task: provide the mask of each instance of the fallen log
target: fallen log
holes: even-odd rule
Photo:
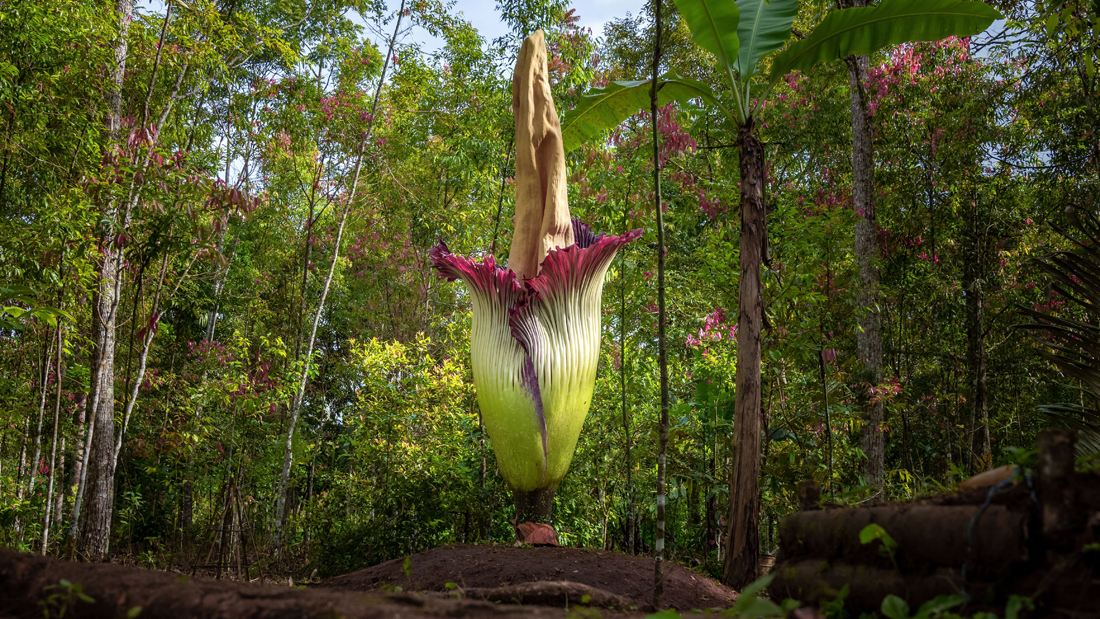
[[[812,559],[887,569],[897,568],[906,573],[930,573],[940,567],[959,568],[970,559],[977,573],[990,576],[1006,575],[1016,564],[1028,561],[1028,513],[1010,512],[1002,506],[992,506],[985,510],[974,529],[973,540],[969,534],[970,525],[980,506],[944,506],[903,504],[868,508],[835,509],[793,513],[780,524],[780,563]],[[860,532],[871,523],[881,526],[898,545],[894,558],[883,552],[881,542],[860,543]]]
[[[1004,469],[976,479],[963,490],[904,503],[843,507],[823,503],[811,483],[799,487],[800,505],[806,510],[790,515],[780,523],[780,548],[769,591],[774,598],[792,597],[805,603],[820,604],[832,601],[846,585],[849,592],[844,607],[850,613],[877,612],[887,594],[902,597],[912,610],[937,596],[966,594],[970,610],[1003,610],[1011,594],[1024,597],[1036,604],[1038,616],[1100,617],[1100,474],[1075,471],[1074,433],[1049,429],[1039,436],[1039,465],[1034,473],[1012,485]],[[869,525],[879,525],[891,540],[888,548],[879,536],[863,544],[860,533]]]
[[[794,598],[814,607],[836,600],[841,589],[847,585],[849,590],[844,606],[849,611],[868,611],[877,610],[886,596],[893,594],[908,600],[928,600],[940,595],[954,595],[963,590],[960,570],[956,568],[938,568],[925,575],[905,575],[892,568],[879,568],[856,564],[832,563],[812,559],[784,565],[776,570],[769,592],[774,599]],[[970,583],[968,590],[975,599],[987,599],[993,592],[988,584]]]

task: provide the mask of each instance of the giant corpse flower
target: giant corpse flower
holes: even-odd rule
[[[478,261],[452,254],[442,241],[428,253],[433,266],[448,280],[461,279],[469,288],[473,313],[471,340],[472,368],[482,418],[497,455],[498,468],[515,495],[518,522],[549,522],[556,488],[568,470],[581,429],[592,400],[601,343],[601,302],[603,279],[619,247],[641,236],[641,229],[618,236],[595,235],[585,224],[570,218],[566,198],[565,162],[560,130],[548,83],[545,44],[541,30],[524,41],[513,80],[513,107],[516,118],[516,204],[515,227],[508,268],[498,265],[492,255]]]

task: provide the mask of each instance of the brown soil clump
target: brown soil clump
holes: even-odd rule
[[[410,556],[411,578],[406,575],[402,558],[324,581],[320,586],[353,591],[388,589],[399,585],[404,590],[444,592],[449,582],[462,589],[479,590],[507,588],[528,583],[559,583],[565,581],[582,584],[628,600],[632,606],[642,609],[651,603],[654,572],[654,559],[607,551],[590,549],[459,544],[437,548]],[[736,592],[702,575],[674,564],[666,564],[663,606],[684,610],[731,606],[737,597]]]
[[[443,594],[388,593],[380,591],[366,593],[325,589],[306,589],[189,577],[176,574],[110,564],[73,563],[0,548],[0,619],[28,619],[52,616],[113,619],[130,616],[173,619],[294,619],[305,618],[328,619],[416,619],[441,617],[511,619],[527,618],[566,619],[568,612],[563,608],[526,605],[499,604],[479,599],[455,599]],[[641,617],[641,613],[615,613],[609,616],[604,610],[604,616],[631,618]]]

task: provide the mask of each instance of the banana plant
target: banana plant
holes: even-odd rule
[[[870,54],[883,47],[904,42],[937,40],[950,36],[969,36],[981,32],[1002,15],[984,3],[970,0],[885,0],[876,6],[831,12],[805,39],[792,43],[773,57],[767,79],[757,79],[762,72],[761,61],[787,44],[798,9],[798,0],[674,0],[691,33],[692,40],[715,58],[719,75],[732,96],[732,105],[725,105],[708,84],[666,73],[657,83],[659,104],[700,98],[736,126],[736,145],[739,155],[741,217],[738,355],[736,373],[734,453],[726,559],[722,582],[737,588],[754,581],[759,551],[759,479],[761,380],[761,340],[763,317],[761,266],[768,257],[764,195],[765,171],[764,148],[755,133],[755,117],[777,83],[792,70],[806,71],[821,63],[856,54]],[[649,103],[651,80],[612,83],[585,96],[563,121],[563,141],[569,151],[603,134]]]

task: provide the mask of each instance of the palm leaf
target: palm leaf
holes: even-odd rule
[[[1003,17],[997,10],[982,2],[965,0],[886,0],[875,6],[832,11],[805,39],[792,44],[775,57],[770,77],[773,83],[794,70],[806,71],[818,64],[851,55],[868,55],[886,46],[907,42],[940,40],[950,36],[970,36],[982,32],[994,21]]]
[[[1054,404],[1039,406],[1040,411],[1063,426],[1077,431],[1078,440],[1076,448],[1077,456],[1083,458],[1100,452],[1100,416],[1096,410],[1072,404]]]
[[[582,97],[574,109],[567,112],[562,123],[562,134],[565,151],[569,152],[598,137],[604,132],[617,126],[640,109],[648,109],[650,105],[651,89],[651,80],[613,82]],[[721,107],[708,86],[701,82],[687,78],[680,78],[673,74],[666,74],[658,83],[658,105],[665,105],[673,101],[682,103],[694,98],[702,98],[709,104]]]
[[[798,10],[798,0],[773,0],[769,3],[764,0],[740,0],[737,4],[740,11],[740,19],[737,31],[740,44],[740,49],[736,66],[742,80],[746,81],[755,73],[757,64],[760,58],[773,51],[781,48],[791,34],[791,27]]]
[[[738,57],[740,43],[738,36],[741,20],[738,4],[729,0],[674,0],[679,12],[686,21],[695,43],[718,58],[722,68],[728,71]]]
[[[1051,279],[1053,289],[1071,306],[1076,307],[1092,318],[1092,322],[1054,315],[1032,308],[1021,308],[1021,312],[1034,321],[1017,327],[1032,331],[1039,348],[1039,355],[1054,365],[1066,378],[1078,382],[1086,392],[1083,404],[1056,404],[1040,406],[1040,411],[1061,425],[1078,431],[1078,455],[1082,457],[1100,453],[1100,327],[1094,322],[1100,311],[1100,220],[1090,213],[1079,216],[1075,209],[1069,210],[1074,229],[1072,234],[1064,230],[1057,230],[1076,246],[1072,251],[1055,252],[1035,261],[1036,266]]]

